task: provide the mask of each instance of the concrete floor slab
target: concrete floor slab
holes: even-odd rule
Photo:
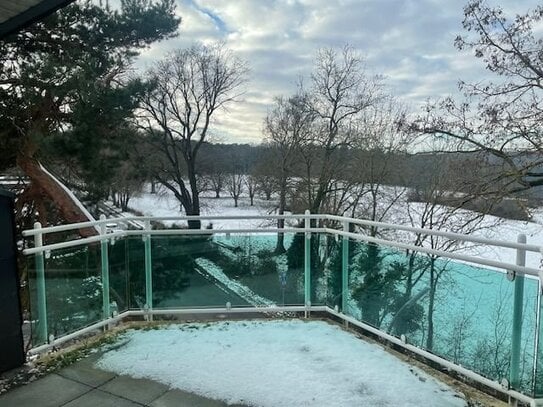
[[[0,397],[0,407],[58,407],[73,400],[90,391],[92,388],[88,386],[60,376],[55,374],[51,374],[36,381],[20,387],[13,390]]]
[[[190,393],[175,389],[167,392],[155,400],[149,405],[152,407],[224,407],[228,405],[223,402],[203,397]]]
[[[142,405],[133,402],[108,393],[102,391],[97,389],[91,391],[63,406],[64,407],[139,407]]]
[[[118,376],[99,387],[99,389],[112,394],[143,404],[148,404],[161,396],[170,389],[166,386],[156,382],[144,379],[137,379],[127,376]]]

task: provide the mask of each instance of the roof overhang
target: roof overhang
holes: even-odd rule
[[[4,38],[9,35],[41,19],[74,1],[75,0],[0,0],[0,39]]]

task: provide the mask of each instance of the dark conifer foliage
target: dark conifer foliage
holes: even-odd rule
[[[118,8],[89,1],[76,2],[28,28],[0,42],[0,142],[3,152],[0,162],[0,170],[17,165],[33,180],[33,187],[42,189],[28,195],[31,199],[44,194],[59,206],[66,216],[74,210],[58,188],[47,179],[37,161],[48,162],[55,158],[66,159],[72,169],[90,183],[107,183],[113,175],[111,165],[115,165],[115,158],[119,159],[120,138],[127,138],[126,123],[132,115],[145,88],[141,81],[132,77],[129,72],[134,58],[146,47],[154,42],[174,36],[180,21],[176,14],[173,0],[122,0]]]

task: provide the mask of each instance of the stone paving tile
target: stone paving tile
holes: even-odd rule
[[[175,389],[167,392],[155,400],[149,405],[152,407],[224,407],[228,405],[223,402],[206,398],[190,393]]]
[[[144,379],[137,379],[127,376],[118,376],[98,388],[101,390],[143,404],[149,404],[169,390],[167,386],[156,382]]]
[[[97,389],[93,389],[93,390],[74,400],[69,403],[62,406],[63,407],[141,407],[142,405],[116,396],[102,391]]]
[[[0,397],[0,407],[58,407],[90,391],[92,388],[83,384],[65,378],[55,374],[51,374],[43,378],[10,391]]]
[[[91,357],[84,359],[69,366],[57,372],[57,374],[61,376],[87,385],[93,387],[97,387],[102,385],[116,376],[116,374],[96,368],[94,365],[98,357],[91,356]]]

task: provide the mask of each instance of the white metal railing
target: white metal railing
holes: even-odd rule
[[[45,245],[37,245],[23,250],[23,254],[27,255],[119,238],[130,236],[157,235],[207,235],[241,233],[253,234],[280,233],[325,233],[378,244],[391,247],[434,255],[439,257],[452,259],[538,277],[540,270],[535,268],[468,255],[431,248],[393,240],[373,237],[360,233],[350,232],[346,228],[338,229],[324,226],[312,226],[310,221],[334,221],[342,225],[349,224],[377,227],[383,229],[395,230],[432,236],[438,236],[457,241],[497,247],[521,250],[528,252],[540,253],[541,247],[537,245],[493,239],[438,230],[386,223],[326,214],[307,214],[278,215],[226,216],[183,216],[161,217],[127,217],[107,219],[103,218],[97,221],[85,222],[42,228],[38,223],[34,229],[24,230],[22,235],[27,237],[50,234],[67,231],[72,231],[92,227],[100,227],[109,223],[125,223],[129,221],[156,222],[165,221],[244,220],[288,220],[309,221],[305,227],[267,228],[188,229],[130,230],[117,231],[110,233],[102,233],[96,236]]]
[[[513,336],[511,350],[512,369],[511,376],[513,381],[517,375],[521,348],[520,334],[522,326],[523,286],[523,277],[538,278],[539,294],[542,286],[540,269],[525,266],[526,252],[540,253],[540,246],[526,243],[525,235],[520,235],[517,243],[443,231],[323,214],[310,214],[307,210],[305,214],[233,216],[124,217],[77,223],[43,228],[38,222],[33,229],[24,231],[23,236],[33,239],[33,246],[23,249],[23,255],[35,255],[37,303],[38,334],[45,344],[36,348],[32,352],[39,352],[61,342],[74,337],[91,328],[86,328],[57,339],[48,337],[44,258],[53,250],[90,244],[99,242],[101,246],[102,289],[103,303],[103,319],[92,327],[104,326],[111,320],[109,290],[108,242],[125,237],[140,236],[144,242],[145,260],[145,305],[143,310],[124,312],[122,316],[151,315],[169,313],[206,312],[198,309],[153,310],[152,265],[151,236],[249,234],[299,233],[304,235],[304,306],[263,308],[264,312],[272,311],[279,312],[288,309],[292,311],[323,311],[322,307],[311,306],[310,235],[316,233],[331,235],[342,240],[342,293],[348,292],[348,272],[349,240],[356,240],[435,256],[494,268],[496,272],[510,272],[515,280],[513,319]],[[454,252],[450,252],[390,239],[373,237],[360,232],[351,231],[351,225],[371,227],[446,238],[451,240],[516,250],[517,258],[515,264]],[[495,389],[505,392],[515,399],[533,402],[534,400],[513,390],[504,389],[500,383],[488,379],[419,348],[407,344],[385,332],[369,326],[339,311],[324,307],[326,311],[348,322],[356,324],[395,343]],[[173,229],[152,229],[151,221],[174,221],[250,220],[287,220],[300,222],[304,226],[277,228]],[[43,245],[44,236],[62,232],[71,232],[90,227],[98,229],[100,235]],[[107,225],[112,223],[121,224],[135,221],[141,222],[146,226],[141,230],[120,230],[109,233]],[[534,370],[537,363],[536,359],[539,352],[539,325],[536,329],[534,357]],[[347,295],[342,295],[341,310],[347,309]],[[540,294],[538,299],[537,322],[539,324]]]

